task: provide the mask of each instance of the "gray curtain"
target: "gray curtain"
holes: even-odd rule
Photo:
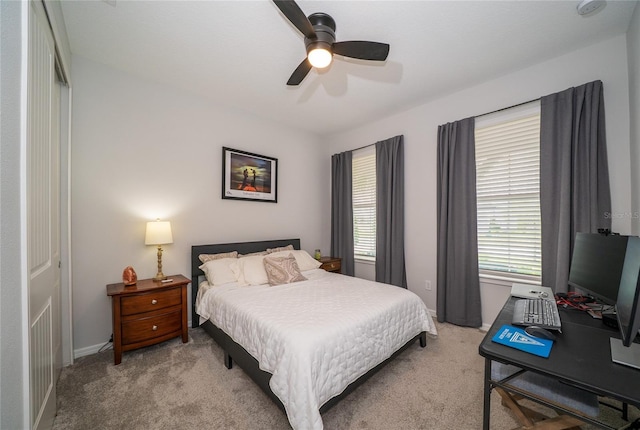
[[[478,258],[475,148],[474,130],[475,118],[470,118],[438,126],[437,217],[437,318],[439,322],[449,322],[460,326],[480,327],[482,323]]]
[[[375,143],[376,156],[376,281],[407,288],[404,247],[404,160],[403,135]]]
[[[566,292],[568,288],[568,276],[575,232],[597,232],[598,228],[611,229],[611,204],[606,143],[604,102],[602,81],[595,81],[590,83],[541,98],[540,153],[540,184],[542,247],[542,284],[551,287],[557,292]]]
[[[353,226],[352,191],[352,151],[332,155],[331,218],[331,256],[342,258],[341,267],[342,274],[354,276],[354,249]]]

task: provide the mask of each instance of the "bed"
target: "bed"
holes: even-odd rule
[[[192,326],[201,326],[224,350],[224,365],[230,369],[234,363],[238,364],[285,413],[293,429],[323,429],[322,414],[418,339],[422,348],[426,346],[427,334],[437,335],[435,326],[422,300],[409,290],[324,271],[305,251],[300,251],[300,239],[279,240],[192,246]],[[265,260],[263,255],[251,255],[268,249],[276,252],[266,255],[270,264],[294,263],[294,282],[264,282],[263,275],[256,272]],[[203,264],[200,255],[225,258]],[[245,256],[240,258],[223,254],[236,253]]]

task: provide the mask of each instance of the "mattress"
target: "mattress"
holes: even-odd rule
[[[302,273],[308,280],[276,286],[263,285],[239,287],[236,283],[198,290],[197,313],[224,331],[258,361],[261,369],[272,374],[269,387],[284,405],[291,426],[295,429],[323,429],[323,424],[319,409],[326,401],[339,394],[351,383],[390,356],[411,339],[423,331],[435,336],[437,331],[424,303],[417,295],[406,289],[315,269]]]

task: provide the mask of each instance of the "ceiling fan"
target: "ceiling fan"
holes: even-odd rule
[[[336,24],[332,17],[324,13],[314,13],[307,17],[294,0],[273,0],[275,4],[290,22],[303,34],[307,56],[295,70],[287,82],[289,86],[299,85],[313,67],[320,68],[326,67],[331,63],[334,54],[363,60],[382,61],[386,60],[389,52],[389,44],[366,41],[355,41],[335,42],[335,35]]]

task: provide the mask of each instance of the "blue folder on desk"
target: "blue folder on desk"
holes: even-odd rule
[[[509,325],[503,325],[497,332],[492,339],[492,341],[542,357],[548,358],[553,342],[554,341],[531,336],[522,329]]]

